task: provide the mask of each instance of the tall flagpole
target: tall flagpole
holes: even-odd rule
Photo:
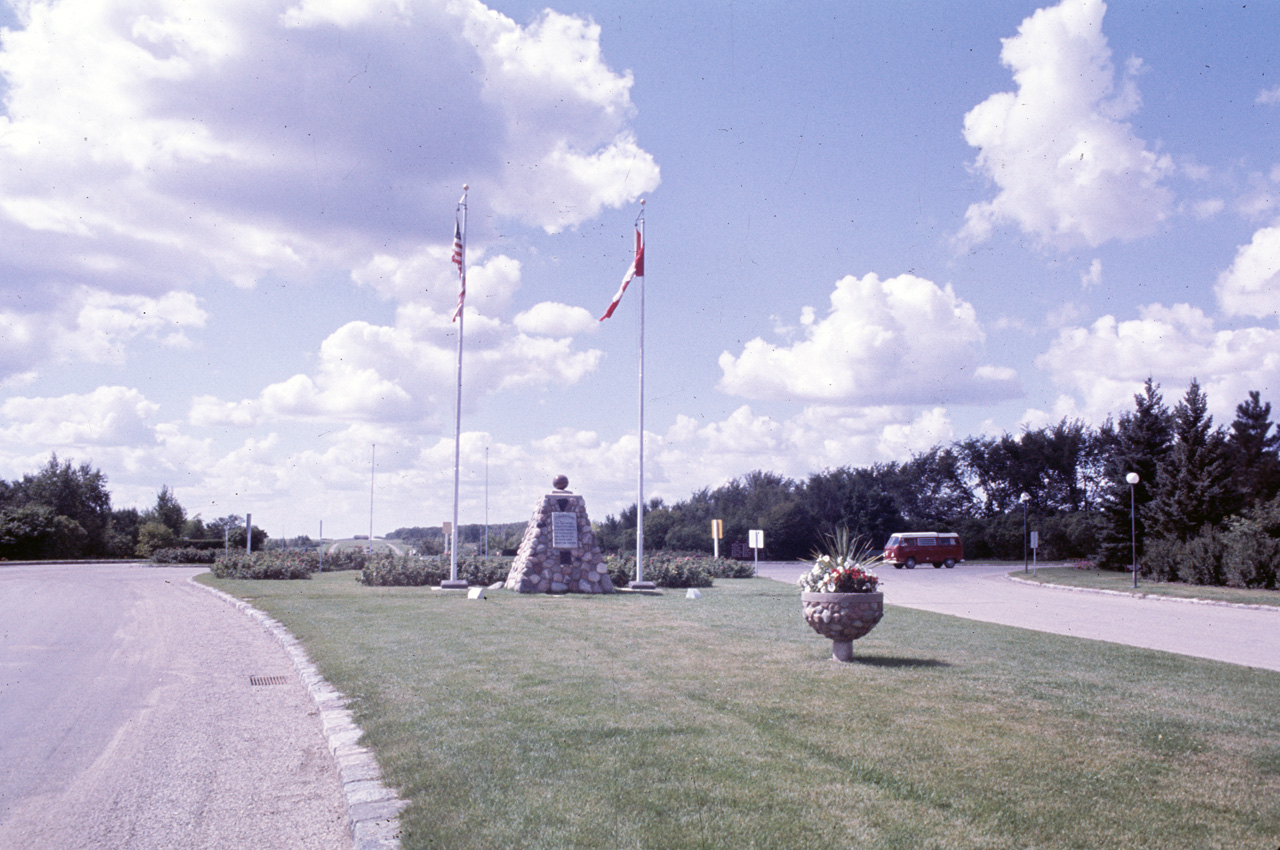
[[[485,458],[485,485],[484,532],[484,556],[489,556],[489,447],[486,445]]]
[[[636,578],[629,586],[636,589],[653,589],[655,584],[644,580],[643,568],[644,560],[644,530],[643,526],[645,509],[644,492],[644,444],[645,440],[644,419],[644,335],[645,323],[645,276],[642,263],[635,273],[640,280],[639,331],[638,409],[639,420],[637,503],[636,564]],[[641,209],[636,222],[640,233],[640,244],[646,248],[645,235],[645,199],[640,199]]]
[[[470,186],[463,184],[464,193],[458,204],[456,215],[460,211],[461,218],[460,231],[456,222],[453,260],[458,267],[460,283],[459,299],[454,318],[458,322],[457,345],[457,372],[455,414],[455,456],[453,492],[452,535],[450,550],[450,579],[442,583],[441,588],[466,588],[469,583],[458,578],[457,558],[459,534],[460,448],[462,390],[463,336],[465,316],[466,274],[467,193]]]

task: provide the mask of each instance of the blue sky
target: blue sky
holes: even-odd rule
[[[943,441],[1078,418],[1093,424],[1124,412],[1148,374],[1174,399],[1197,377],[1222,423],[1253,388],[1273,402],[1280,372],[1280,164],[1275,153],[1280,106],[1280,4],[992,3],[543,3],[404,0],[68,0],[0,4],[0,477],[18,477],[56,453],[103,469],[120,506],[147,506],[163,484],[203,517],[250,512],[272,535],[362,533],[369,528],[372,445],[374,531],[439,523],[452,513],[455,280],[448,260],[456,199],[468,182],[470,270],[464,365],[461,522],[484,521],[487,449],[490,521],[524,519],[555,473],[565,473],[599,519],[635,500],[637,288],[632,286],[612,319],[597,322],[630,262],[632,223],[646,199],[646,494],[674,501],[759,467],[799,478],[823,468],[900,460]]]

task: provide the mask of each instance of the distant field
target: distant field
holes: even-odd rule
[[[1018,578],[1036,582],[1150,595],[1229,602],[1240,604],[1280,606],[1280,592],[1275,591],[1199,586],[1173,583],[1165,583],[1139,579],[1138,588],[1134,590],[1132,573],[1121,573],[1091,569],[1079,569],[1067,566],[1038,567],[1034,574],[1024,573],[1021,568],[1009,574]]]
[[[352,697],[355,713],[394,786],[411,802],[403,820],[404,848],[886,848],[950,850],[1012,848],[1261,848],[1280,847],[1280,674],[1103,643],[1077,640],[889,606],[882,624],[855,645],[856,664],[830,662],[830,645],[802,623],[796,590],[766,578],[718,582],[695,601],[682,594],[549,597],[493,591],[481,602],[422,588],[364,588],[346,573],[292,582],[204,581],[248,599],[281,620],[302,640],[330,682]]]

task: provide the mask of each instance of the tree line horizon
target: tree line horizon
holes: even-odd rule
[[[1140,573],[1160,579],[1275,588],[1280,554],[1280,436],[1271,420],[1271,405],[1252,390],[1228,426],[1214,426],[1205,395],[1195,378],[1171,410],[1157,385],[1150,377],[1134,398],[1134,408],[1095,427],[1065,417],[1055,425],[998,436],[971,436],[915,454],[909,461],[829,468],[800,480],[759,469],[670,505],[661,498],[649,499],[644,516],[646,549],[711,553],[711,519],[724,521],[723,557],[754,528],[765,531],[765,558],[788,561],[810,557],[840,527],[876,550],[895,532],[928,530],[961,534],[968,558],[1020,559],[1028,542],[1023,530],[1038,532],[1040,560],[1090,560],[1102,569],[1127,570],[1136,559]],[[59,462],[56,452],[40,471],[13,482],[0,480],[0,557],[8,560],[98,557],[146,557],[158,549],[194,540],[224,540],[241,549],[246,545],[243,518],[235,514],[209,522],[189,517],[166,485],[152,508],[112,510],[105,475],[87,463]],[[462,524],[459,544],[493,552],[511,551],[518,544],[525,523],[491,524],[486,548],[483,524]],[[634,550],[637,510],[634,504],[594,525],[602,550]],[[442,531],[432,527],[402,527],[388,535],[430,552],[444,547]],[[254,549],[266,546],[268,534],[254,526]],[[1136,472],[1140,482],[1131,488],[1124,478]],[[289,544],[316,545],[304,535]]]

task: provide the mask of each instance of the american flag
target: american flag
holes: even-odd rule
[[[462,312],[466,293],[466,283],[464,247],[460,225],[456,220],[452,254],[452,261],[458,268],[460,283],[458,303],[452,320],[457,321]]]
[[[598,321],[603,321],[612,316],[631,280],[638,276],[644,277],[644,249],[643,238],[638,228],[635,233],[635,253],[633,261],[623,279],[620,287],[617,291],[603,316]]]

